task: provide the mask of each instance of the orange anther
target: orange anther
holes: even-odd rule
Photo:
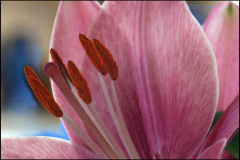
[[[62,59],[59,55],[56,50],[51,48],[50,51],[51,57],[53,61],[53,62],[57,63],[61,72],[67,83],[68,83],[68,80],[66,79],[67,77],[70,81],[70,78],[69,73],[68,73],[65,65],[62,60]]]
[[[51,113],[55,116],[58,117],[62,117],[63,115],[63,113],[60,108],[46,88],[41,82],[39,79],[30,67],[26,66],[24,69],[25,73],[26,76],[28,81],[36,96],[45,108]]]
[[[34,78],[38,79],[37,75],[36,75],[32,69],[28,66],[25,66],[24,71],[27,78],[30,76],[34,77]]]
[[[94,46],[98,52],[102,61],[108,72],[109,73],[112,80],[116,80],[117,79],[119,74],[118,69],[118,67],[115,60],[114,60],[112,55],[109,51],[105,46],[103,43],[102,43],[97,39],[93,39],[93,42]]]
[[[34,77],[34,78],[39,80],[40,81],[36,74],[34,72],[30,67],[26,66],[25,66],[24,70],[26,77],[28,81],[29,82],[29,77]],[[31,87],[34,91],[34,93],[39,91],[36,89],[35,89],[34,85],[33,87],[31,83],[28,83],[30,84]]]
[[[89,39],[83,34],[79,34],[79,39],[81,43],[82,46],[86,52],[86,53],[93,64],[102,75],[106,75],[107,73],[107,71],[105,67],[102,63],[101,59],[98,54],[92,43],[90,39]]]
[[[86,81],[83,77],[80,72],[76,66],[73,62],[69,60],[67,66],[68,64],[68,69],[72,82],[74,86],[78,92],[78,94],[84,102],[88,104],[91,103],[92,100],[90,91]]]

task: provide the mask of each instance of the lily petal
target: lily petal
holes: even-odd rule
[[[236,158],[228,152],[224,150],[223,153],[222,157],[220,158],[223,159],[229,159],[227,160],[232,159],[238,159]]]
[[[215,58],[209,42],[201,27],[190,12],[185,2],[123,2],[111,2],[104,3],[99,13],[90,28],[88,35],[91,38],[96,38],[103,42],[112,54],[119,68],[119,78],[114,82],[117,90],[117,94],[127,127],[130,133],[132,139],[141,158],[151,158],[153,154],[158,155],[162,148],[161,158],[190,158],[196,151],[205,138],[212,122],[216,108],[218,97],[217,71]],[[107,105],[98,78],[97,70],[93,66],[85,54],[82,55],[83,61],[79,69],[87,81],[95,104],[109,128],[115,136],[118,141],[119,139],[108,111],[106,107]],[[108,77],[104,77],[107,83]]]
[[[220,118],[215,125],[207,138],[204,143],[200,153],[202,152],[210,146],[212,145],[216,142],[223,138],[226,138],[228,144],[230,141],[235,135],[238,132],[239,128],[239,95],[238,95],[229,106],[227,109]]]
[[[64,140],[56,138],[48,137],[22,137],[20,138],[7,138],[1,139],[1,158],[6,159],[97,159],[96,155],[90,151],[83,147],[71,142]]]
[[[50,47],[55,49],[62,58],[63,61],[66,65],[68,60],[73,60],[78,65],[81,60],[81,54],[83,51],[79,42],[78,37],[79,33],[87,34],[90,25],[97,14],[101,6],[98,2],[88,1],[81,1],[75,2],[65,1],[67,2],[62,1],[59,5],[57,13],[55,20],[52,34]],[[52,85],[53,94],[55,99],[57,103],[65,109],[67,113],[71,113],[75,114],[75,118],[77,116],[74,111],[70,106],[71,106],[58,88],[53,81],[51,81]],[[79,144],[83,144],[79,137],[63,122],[69,136],[71,140]],[[83,124],[78,123],[81,127]],[[49,61],[52,61],[51,57]]]
[[[217,60],[217,65],[219,81],[219,100],[218,107],[217,111],[225,111],[228,106],[231,102],[234,97],[239,93],[239,6],[230,2],[222,2],[215,7],[211,12],[206,20],[203,25],[203,28],[211,44]]]
[[[197,159],[220,159],[222,156],[224,149],[224,148],[226,145],[227,139],[224,138],[218,141],[208,148],[201,154],[200,155]]]

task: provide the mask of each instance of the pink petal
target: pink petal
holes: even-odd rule
[[[205,141],[202,148],[200,153],[202,152],[210,146],[214,144],[216,142],[223,138],[226,138],[227,140],[227,144],[233,138],[238,131],[239,129],[239,95],[238,95],[229,106],[225,112],[223,114],[215,125],[214,127]]]
[[[7,138],[1,139],[1,158],[4,159],[97,159],[96,155],[94,154],[90,151],[83,147],[71,142],[64,140],[56,138],[48,137],[23,137],[19,138]]]
[[[126,124],[137,150],[142,158],[150,158],[154,154],[159,154],[162,148],[161,158],[190,158],[196,151],[205,138],[213,119],[216,108],[218,97],[217,72],[215,57],[208,40],[201,27],[190,12],[185,2],[114,2],[105,2],[91,27],[88,36],[91,38],[96,38],[103,42],[113,55],[119,67],[119,78],[115,81],[116,89]],[[80,69],[87,81],[92,95],[93,101],[110,129],[117,139],[119,139],[108,111],[107,106],[98,78],[97,70],[93,66],[87,56],[84,53]]]
[[[68,1],[66,2],[62,1],[59,5],[57,14],[55,19],[50,48],[54,48],[59,54],[62,58],[64,63],[66,64],[68,60],[72,60],[78,64],[81,60],[81,54],[83,50],[78,39],[79,33],[87,34],[90,24],[97,14],[101,6],[98,2],[88,1],[84,1],[72,2]],[[69,112],[74,112],[70,105],[58,88],[51,80],[53,92],[55,100],[61,105],[65,105],[69,108]],[[64,125],[72,141],[82,144],[81,141],[77,135],[64,123]],[[78,123],[80,126],[82,124]],[[52,61],[51,59],[50,57],[50,61]]]
[[[228,106],[231,102],[234,97],[239,93],[239,6],[236,5],[230,2],[222,2],[213,9],[203,25],[203,28],[211,44],[217,60],[217,65],[219,81],[219,100],[218,107],[217,111],[224,111]]]
[[[218,141],[208,148],[201,154],[200,155],[197,159],[220,159],[222,156],[223,151],[225,146],[226,146],[227,139],[224,138]]]
[[[226,151],[224,149],[223,154],[221,158],[222,159],[238,159],[236,158],[232,155]]]

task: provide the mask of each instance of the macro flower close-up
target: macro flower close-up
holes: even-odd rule
[[[85,1],[73,2],[64,1],[59,3],[58,9],[55,19],[49,47],[49,61],[44,68],[44,72],[51,79],[51,83],[53,95],[49,92],[34,72],[34,68],[27,66],[23,69],[28,82],[36,96],[45,108],[57,118],[60,118],[68,134],[70,141],[52,137],[38,136],[1,138],[1,157],[10,159],[17,158],[26,159],[30,158],[43,159],[145,159],[218,159],[239,158],[226,148],[231,141],[239,131],[239,6],[231,2],[221,2],[213,8],[207,18],[201,26],[191,12],[186,2],[182,1],[175,2],[169,1],[135,1],[123,2],[107,1],[102,5],[94,1],[83,2]],[[214,117],[219,112],[224,112],[213,127]]]

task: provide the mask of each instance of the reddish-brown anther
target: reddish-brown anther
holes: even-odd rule
[[[101,60],[102,58],[102,61],[108,72],[109,73],[112,80],[116,80],[118,77],[119,73],[118,71],[118,67],[115,60],[114,60],[112,55],[108,49],[107,49],[103,43],[102,43],[97,39],[93,39],[93,42],[94,46],[98,52],[98,55],[99,53]]]
[[[27,78],[30,76],[34,77],[34,78],[38,79],[37,75],[36,75],[32,69],[28,66],[25,66],[24,71]]]
[[[86,81],[83,77],[80,72],[76,66],[73,62],[69,60],[67,66],[68,66],[68,70],[73,84],[76,89],[78,92],[78,94],[83,101],[88,104],[91,103],[92,99],[90,91]]]
[[[61,72],[67,83],[68,83],[68,79],[67,81],[68,78],[70,81],[70,77],[66,67],[62,60],[62,59],[59,55],[56,50],[51,48],[50,51],[51,57],[53,61],[53,62],[57,63]]]
[[[62,111],[51,95],[46,88],[41,82],[34,72],[30,67],[26,66],[24,69],[24,71],[28,81],[36,96],[45,108],[51,113],[55,116],[57,117],[61,117],[63,116],[63,112]]]
[[[29,66],[25,66],[24,70],[26,78],[27,78],[27,79],[29,83],[29,77],[34,77],[34,78],[39,80],[40,81],[36,74],[34,72]],[[34,91],[34,93],[39,91],[36,89],[35,88],[30,82],[29,84]]]
[[[94,47],[93,44],[90,39],[89,39],[83,34],[79,34],[79,39],[83,48],[86,52],[86,53],[93,64],[102,75],[106,75],[107,73],[107,71],[98,54],[98,53]]]

